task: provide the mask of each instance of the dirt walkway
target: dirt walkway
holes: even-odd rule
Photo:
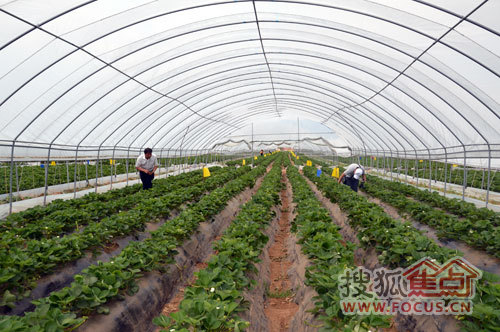
[[[291,283],[287,271],[291,268],[292,264],[287,247],[287,242],[290,237],[291,198],[286,187],[281,192],[281,202],[282,200],[281,215],[278,224],[279,228],[272,244],[268,251],[270,259],[270,283],[266,292],[265,313],[268,319],[268,331],[288,331],[291,321],[298,309],[298,305],[294,301],[294,295],[292,290]],[[286,170],[282,169],[282,182],[287,184]]]

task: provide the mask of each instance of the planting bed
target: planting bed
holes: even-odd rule
[[[401,185],[370,177],[364,192],[355,193],[329,176],[332,172],[324,162],[301,155],[299,159],[288,153],[275,153],[255,160],[236,160],[228,167],[211,169],[211,176],[204,179],[200,170],[159,180],[149,192],[133,186],[98,195],[92,194],[75,200],[61,201],[15,214],[0,222],[2,233],[0,285],[3,294],[0,321],[0,331],[195,331],[363,331],[493,331],[500,324],[498,275],[499,269],[495,239],[499,218],[495,213],[438,197],[426,197]],[[448,315],[345,315],[342,310],[341,277],[347,268],[407,267],[425,256],[443,262],[455,255],[461,255],[483,270],[483,278],[478,282],[473,314],[455,317]],[[473,230],[475,242],[451,226]],[[322,174],[317,173],[317,165],[322,166]],[[314,166],[303,166],[310,159]]]

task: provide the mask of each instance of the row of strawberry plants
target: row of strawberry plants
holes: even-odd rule
[[[67,166],[65,162],[56,162],[56,165],[49,165],[47,181],[49,186],[63,184],[72,184],[75,179],[75,166],[76,168],[76,181],[94,181],[96,174],[96,166],[94,161],[86,165],[86,161],[76,163],[70,162]],[[45,162],[41,162],[39,166],[31,166],[20,163],[17,167],[17,173],[14,167],[13,180],[13,190],[15,191],[19,185],[19,190],[27,190],[37,188],[43,188],[45,185],[45,168],[40,167]],[[107,177],[113,174],[123,174],[136,172],[134,165],[137,159],[131,158],[128,162],[128,168],[126,159],[115,160],[115,164],[111,165],[107,159],[101,161],[97,168],[98,177]],[[220,155],[202,155],[196,156],[170,158],[158,158],[158,162],[162,167],[173,166],[173,165],[198,163],[209,160],[221,160]],[[10,179],[10,163],[0,163],[0,191],[3,193],[9,193]],[[18,176],[18,180],[16,182],[16,172]]]
[[[273,168],[265,178],[259,189],[249,202],[244,205],[238,215],[224,233],[221,239],[214,244],[214,250],[218,253],[210,259],[206,268],[198,272],[196,282],[185,289],[184,299],[180,304],[178,312],[172,314],[168,317],[163,315],[155,318],[153,322],[159,326],[174,331],[241,331],[248,327],[249,323],[241,319],[238,315],[244,308],[243,290],[251,287],[252,282],[248,275],[250,271],[256,271],[254,263],[258,262],[258,258],[269,237],[262,233],[275,215],[271,208],[280,203],[279,194],[281,187],[281,166],[284,155],[280,154],[279,160],[274,164]]]
[[[328,211],[322,206],[305,180],[294,167],[290,167],[287,172],[292,186],[297,215],[293,222],[292,230],[298,234],[302,252],[307,256],[311,263],[306,272],[306,283],[315,289],[317,293],[314,312],[319,313],[321,320],[326,324],[322,327],[329,330],[367,331],[372,328],[390,327],[390,321],[388,316],[344,315],[340,303],[339,278],[346,268],[355,269],[354,256],[355,245],[350,242],[342,243],[342,237],[338,231],[339,227],[333,224]]]
[[[317,184],[318,188],[333,202],[338,204],[340,208],[348,214],[349,222],[354,226],[358,233],[358,237],[363,245],[376,248],[381,254],[379,258],[380,262],[391,267],[406,267],[425,257],[433,258],[440,262],[444,262],[456,255],[462,255],[457,251],[438,246],[435,242],[425,236],[408,222],[400,222],[389,217],[380,206],[367,200],[356,193],[346,186],[338,184],[336,179],[324,175],[317,177],[315,171],[312,167],[305,167],[304,174],[312,181]],[[459,317],[463,328],[469,331],[494,331],[500,324],[500,284],[496,284],[499,278],[483,270],[483,276],[476,285],[476,295],[473,300],[474,308],[472,315]]]
[[[113,190],[100,194],[91,193],[77,199],[69,200],[56,200],[46,206],[38,206],[10,215],[4,221],[0,222],[0,230],[2,234],[2,238],[16,236],[30,238],[39,238],[59,235],[76,227],[132,207],[140,201],[174,189],[179,186],[184,186],[194,184],[201,180],[201,171],[196,171],[191,174],[183,174],[165,179],[155,180],[155,185],[151,191],[140,191],[141,186],[137,184],[132,186]],[[215,172],[220,168],[210,169]]]
[[[393,206],[401,213],[407,214],[417,221],[428,225],[436,229],[439,237],[444,238],[449,238],[463,241],[472,246],[486,251],[500,258],[500,227],[494,225],[486,220],[475,220],[467,218],[461,219],[453,215],[448,214],[444,211],[435,209],[427,204],[407,198],[406,195],[399,192],[386,189],[386,184],[379,182],[372,177],[369,182],[365,185],[364,190],[369,194]]]
[[[141,190],[128,195],[106,200],[109,196],[102,194],[96,195],[98,200],[83,204],[67,203],[68,208],[64,208],[60,203],[60,210],[53,212],[38,220],[31,220],[16,216],[16,214],[9,216],[6,221],[0,224],[1,237],[0,242],[11,245],[18,244],[25,245],[24,239],[36,239],[49,238],[65,234],[88,224],[97,222],[103,218],[132,208],[141,202],[147,199],[163,195],[180,187],[186,187],[198,183],[202,180],[201,170],[189,175],[180,175],[166,179],[155,181],[155,185],[152,189],[145,191]],[[218,169],[213,169],[215,175]]]
[[[432,192],[428,190],[423,190],[410,185],[403,184],[403,183],[386,180],[373,176],[369,176],[369,181],[382,186],[389,190],[396,191],[404,194],[404,195],[412,197],[420,201],[428,203],[434,207],[445,209],[447,212],[476,221],[487,220],[496,226],[500,226],[500,213],[496,212],[484,207],[480,208],[476,207],[473,203],[463,201],[458,199],[445,197],[436,192]]]
[[[239,169],[228,169],[193,186],[178,189],[158,197],[152,197],[139,202],[133,209],[115,214],[100,221],[89,225],[81,232],[77,232],[66,236],[47,239],[23,241],[21,246],[1,246],[0,251],[0,289],[4,294],[4,302],[11,302],[16,299],[18,300],[29,295],[29,289],[33,286],[33,282],[43,275],[53,272],[55,268],[65,263],[73,261],[84,256],[87,249],[96,249],[110,242],[113,238],[144,230],[147,222],[156,220],[161,217],[167,217],[170,211],[184,203],[196,199],[205,193],[222,185],[232,178],[240,176],[248,172],[250,168],[244,167]]]
[[[246,174],[228,182],[224,186],[202,197],[199,202],[182,211],[178,216],[151,233],[151,237],[141,242],[132,242],[117,256],[107,263],[98,262],[75,276],[74,281],[70,286],[52,293],[49,297],[33,301],[36,306],[35,311],[26,313],[23,317],[15,316],[0,316],[0,330],[17,331],[59,331],[70,330],[82,324],[86,319],[86,315],[96,312],[105,313],[109,310],[104,306],[109,300],[123,298],[124,294],[134,294],[138,289],[136,281],[144,272],[153,271],[165,271],[166,265],[174,262],[175,249],[197,229],[199,223],[216,214],[222,210],[230,199],[247,187],[253,186],[257,177],[265,173],[265,164],[248,172],[238,171]]]

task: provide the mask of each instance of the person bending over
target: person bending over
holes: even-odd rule
[[[137,159],[135,167],[140,173],[141,181],[143,185],[143,189],[146,190],[152,188],[152,182],[154,178],[154,173],[158,167],[158,164],[156,155],[152,153],[152,149],[149,148],[144,149],[144,154],[141,154]]]
[[[344,184],[349,186],[352,190],[356,192],[358,191],[359,181],[362,176],[364,182],[366,182],[366,176],[364,168],[361,165],[353,163],[348,166],[339,178],[338,183],[341,183],[344,178]]]

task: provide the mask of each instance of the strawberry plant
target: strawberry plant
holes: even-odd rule
[[[203,197],[198,204],[194,204],[180,213],[180,215],[161,226],[158,230],[151,233],[151,237],[141,242],[132,242],[117,256],[107,263],[98,262],[75,276],[72,285],[51,293],[49,297],[44,298],[34,301],[36,307],[34,311],[22,317],[12,316],[0,316],[0,322],[6,326],[15,325],[17,329],[23,331],[34,330],[40,326],[46,326],[50,321],[51,317],[63,312],[68,316],[68,324],[63,327],[59,326],[53,326],[52,331],[61,331],[74,328],[80,324],[86,319],[85,315],[93,313],[105,313],[109,310],[103,305],[114,298],[120,299],[125,294],[134,294],[138,289],[136,282],[143,272],[155,270],[164,271],[167,264],[172,263],[176,248],[195,231],[201,221],[206,220],[203,213],[205,206],[203,202],[208,203],[212,200],[218,200],[223,206],[235,195],[255,183],[255,177],[265,173],[265,164],[249,172],[249,168],[241,168],[238,172],[243,175],[229,182],[225,177],[223,182],[227,182],[221,191],[215,191]],[[205,183],[221,181],[214,178],[208,178]],[[224,200],[218,199],[223,194]]]
[[[214,249],[218,254],[212,257],[208,263],[208,267],[196,273],[197,279],[194,284],[186,288],[183,300],[180,304],[179,311],[168,316],[160,316],[153,319],[155,324],[168,330],[183,331],[197,330],[210,331],[224,331],[228,330],[241,331],[248,327],[249,323],[242,320],[236,314],[246,308],[245,302],[242,294],[243,290],[251,287],[252,283],[248,276],[248,271],[255,271],[254,263],[258,261],[259,254],[269,239],[262,232],[273,218],[272,206],[279,204],[279,197],[278,193],[281,188],[281,162],[276,162],[269,174],[265,177],[259,189],[249,202],[244,204],[240,212],[225,232],[221,239],[214,244]]]
[[[489,220],[477,220],[466,218],[460,219],[441,210],[435,209],[424,203],[410,199],[400,192],[386,189],[386,183],[376,180],[370,176],[370,181],[365,186],[365,191],[371,195],[381,199],[395,207],[402,213],[409,215],[415,220],[428,225],[438,230],[438,237],[461,240],[474,247],[484,250],[500,258],[500,226],[494,226]]]
[[[195,185],[180,188],[156,198],[146,196],[131,210],[120,212],[104,219],[99,222],[93,223],[84,228],[82,232],[75,233],[59,238],[23,241],[16,246],[1,246],[0,251],[0,279],[1,283],[0,288],[3,292],[9,291],[18,294],[17,299],[24,297],[30,288],[30,284],[41,276],[51,272],[61,264],[75,260],[84,256],[87,249],[98,248],[119,236],[123,236],[138,231],[143,231],[146,223],[161,217],[167,217],[171,210],[179,206],[184,202],[196,199],[202,195],[208,190],[212,190],[234,177],[238,177],[248,172],[250,167],[237,169],[230,169]],[[18,237],[13,236],[14,240],[19,241]]]
[[[379,205],[369,202],[365,198],[358,195],[346,186],[338,184],[336,180],[324,175],[316,177],[315,170],[311,167],[306,167],[303,172],[311,181],[315,182],[318,186],[331,201],[338,204],[348,215],[349,221],[358,232],[358,237],[363,245],[376,248],[381,254],[378,259],[383,263],[395,267],[406,267],[424,257],[432,257],[441,263],[455,256],[462,254],[459,252],[440,247],[433,241],[423,235],[408,222],[402,223],[389,217]],[[473,300],[474,304],[478,306],[478,311],[472,315],[458,317],[462,322],[462,327],[468,331],[493,330],[500,325],[500,287],[498,283],[500,278],[483,271],[484,278],[479,280],[476,286],[477,290],[476,295]]]
[[[336,330],[361,331],[367,331],[371,328],[390,327],[389,316],[365,316],[343,315],[340,305],[339,276],[343,273],[346,267],[354,268],[354,254],[355,244],[348,242],[343,242],[337,226],[333,224],[328,212],[317,199],[307,183],[294,167],[289,167],[287,172],[293,189],[293,194],[297,215],[293,222],[293,230],[297,233],[303,253],[310,259],[311,266],[307,268],[306,275],[307,284],[315,289],[317,293],[314,311],[324,323],[322,331]]]

